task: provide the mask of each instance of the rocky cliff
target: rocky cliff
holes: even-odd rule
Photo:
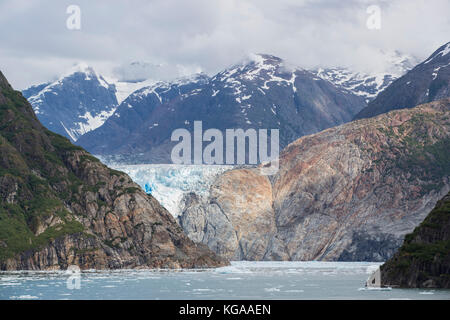
[[[110,169],[81,148],[73,145],[65,138],[45,129],[37,119],[30,105],[21,94],[12,88],[0,72],[0,270],[26,269],[31,270],[63,269],[73,264],[83,269],[165,267],[208,267],[221,265],[225,263],[205,246],[193,244],[169,213],[151,196],[146,194],[124,173]]]
[[[191,194],[186,197],[180,224],[194,241],[204,243],[216,252],[230,259],[271,260],[307,260],[384,261],[393,255],[402,242],[404,235],[410,232],[421,222],[436,203],[450,188],[450,99],[417,106],[416,108],[393,111],[373,118],[356,121],[301,138],[287,146],[280,155],[280,169],[275,176],[261,176],[258,169],[242,169],[229,171],[221,175],[212,186],[209,196],[202,198]]]
[[[438,202],[436,206],[429,214],[423,222],[415,229],[413,233],[406,235],[404,243],[395,255],[381,267],[381,277],[382,285],[389,286],[412,287],[425,287],[450,288],[450,192],[445,197]]]

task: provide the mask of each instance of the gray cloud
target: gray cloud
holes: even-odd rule
[[[450,10],[450,2],[446,0],[339,1],[323,0],[283,0],[279,1],[257,0],[196,0],[184,1],[166,0],[142,1],[138,0],[122,1],[98,0],[57,1],[1,0],[0,5],[0,68],[17,88],[21,89],[27,86],[52,79],[78,61],[85,61],[101,72],[112,75],[121,67],[133,61],[143,61],[153,66],[165,66],[161,68],[147,68],[146,73],[156,77],[169,78],[200,70],[210,74],[238,61],[251,52],[261,52],[274,54],[302,67],[342,65],[368,71],[382,71],[385,67],[380,50],[388,51],[397,50],[424,58],[440,45],[449,41],[450,21],[447,15]],[[66,7],[72,3],[81,7],[81,30],[73,31],[66,29]],[[374,3],[381,8],[381,30],[369,30],[366,26],[366,8]]]

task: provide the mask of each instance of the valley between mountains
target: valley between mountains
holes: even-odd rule
[[[342,68],[305,69],[293,67],[278,57],[262,53],[211,76],[200,74],[173,81],[144,81],[134,84],[110,81],[87,66],[78,67],[55,82],[34,86],[20,93],[12,89],[2,74],[0,80],[0,270],[36,270],[63,269],[74,263],[84,269],[151,268],[187,268],[224,266],[229,260],[280,261],[309,260],[338,261],[371,261],[402,260],[412,247],[407,244],[435,241],[432,228],[415,230],[450,190],[450,43],[446,43],[415,67],[406,59],[396,57],[400,72],[375,76],[352,73]],[[176,181],[181,187],[172,185],[171,177],[179,173],[169,167],[144,171],[130,165],[169,164],[172,145],[170,135],[174,129],[191,126],[196,119],[203,121],[204,128],[280,129],[279,171],[270,176],[261,174],[261,165],[217,170],[208,167],[208,173],[194,170]],[[443,266],[437,271],[424,262],[408,264],[414,272],[401,280],[404,286],[422,286],[427,279],[434,279],[434,284],[447,283],[440,275],[417,279],[418,270],[425,268],[431,273],[447,269],[448,263],[437,250],[437,258]],[[104,166],[95,156],[128,172],[139,172],[139,178]],[[385,273],[391,277],[399,272],[393,264],[387,264]],[[449,226],[440,231],[445,241]],[[169,202],[172,213],[160,204]]]

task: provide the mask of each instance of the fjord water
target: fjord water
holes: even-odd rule
[[[0,272],[0,299],[169,299],[450,299],[450,290],[414,289],[369,290],[364,288],[364,284],[369,275],[378,267],[380,263],[360,262],[252,262],[240,261],[231,263],[231,266],[213,269],[193,270],[152,270],[86,271],[81,273],[79,289],[73,288],[74,281],[69,281],[72,286],[68,286],[69,275],[64,272]]]

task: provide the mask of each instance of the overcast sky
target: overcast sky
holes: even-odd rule
[[[424,59],[442,44],[449,41],[450,27],[450,0],[393,0],[387,1],[343,0],[251,0],[161,0],[149,1],[129,0],[125,1],[99,0],[0,0],[0,68],[17,89],[54,79],[79,61],[87,62],[100,72],[112,76],[124,73],[123,66],[133,61],[144,61],[150,64],[161,65],[163,74],[154,71],[153,77],[173,77],[199,71],[211,74],[239,61],[252,52],[274,54],[296,65],[307,68],[318,66],[351,66],[360,70],[381,70],[385,68],[380,57],[380,50],[388,51],[397,50]],[[69,30],[66,26],[67,15],[66,10],[70,4],[77,4],[81,10],[81,30]],[[366,25],[369,14],[365,11],[369,5],[378,5],[381,9],[381,30],[369,30]]]

